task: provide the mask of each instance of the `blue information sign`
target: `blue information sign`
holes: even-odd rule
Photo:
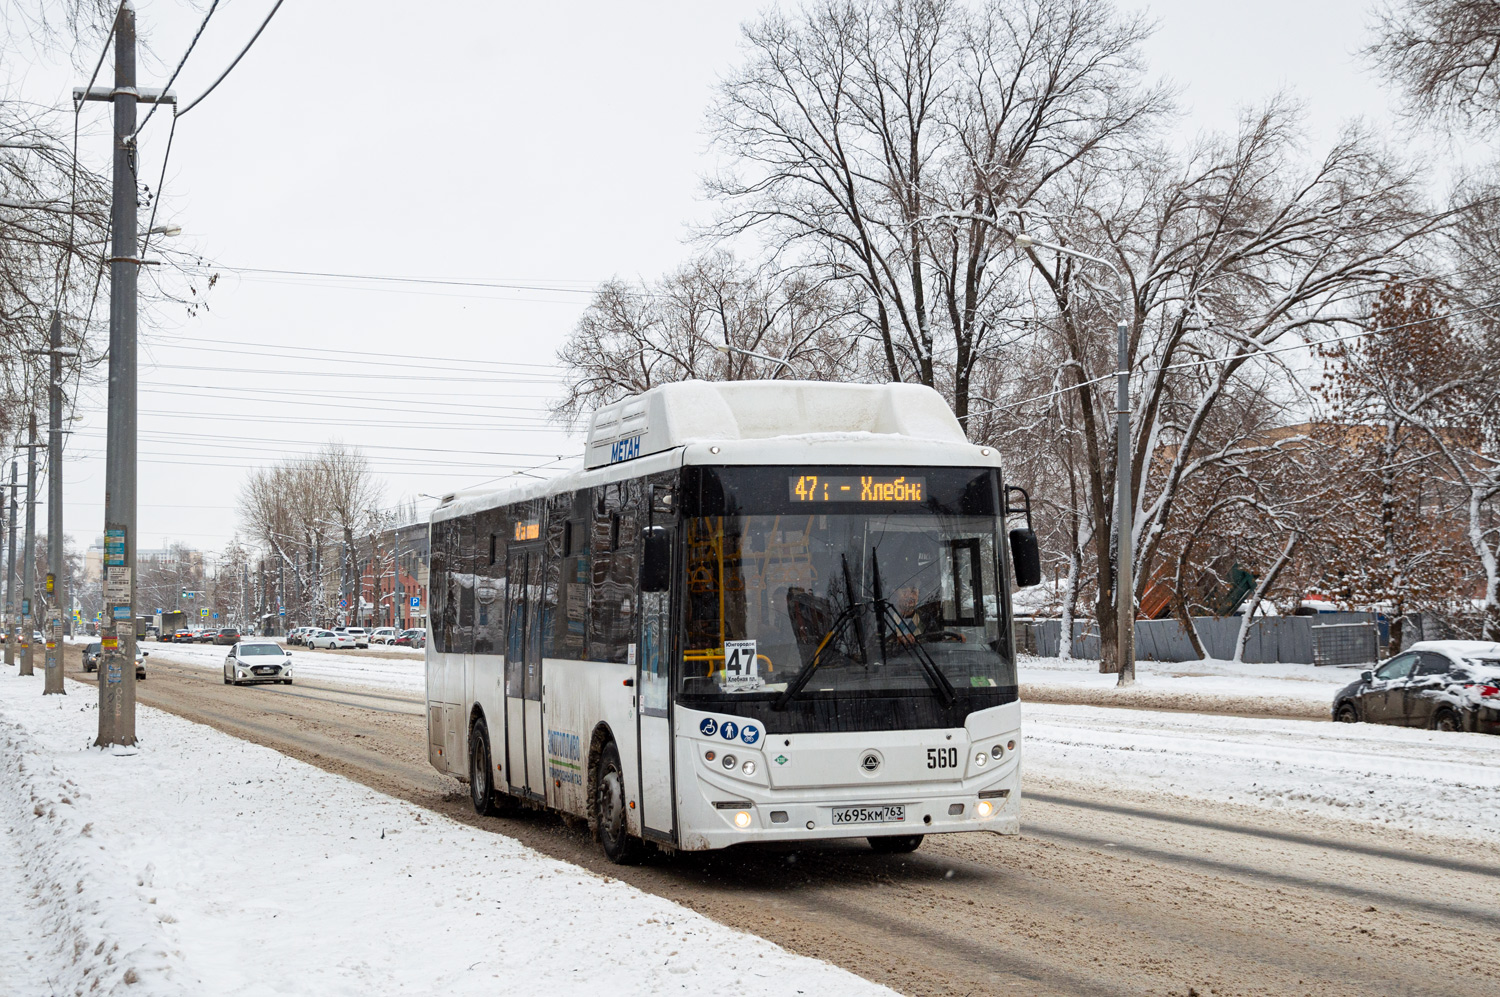
[[[125,562],[125,530],[107,530],[105,536],[105,566],[123,566]]]

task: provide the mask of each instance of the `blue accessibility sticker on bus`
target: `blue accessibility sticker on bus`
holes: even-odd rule
[[[739,732],[739,726],[731,721],[726,721],[721,725],[720,732],[722,737],[727,740],[734,740]]]
[[[742,728],[740,735],[741,740],[748,745],[753,745],[758,741],[760,734],[759,729],[752,726],[747,725]]]
[[[717,722],[712,718],[704,718],[700,724],[700,730],[703,735],[707,736],[711,736],[716,733],[718,726]]]

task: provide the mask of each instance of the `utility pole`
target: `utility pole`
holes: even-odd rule
[[[34,675],[32,609],[35,594],[34,575],[36,450],[41,446],[36,441],[36,419],[33,411],[30,416],[28,452],[26,518],[24,549],[21,623],[22,659],[19,674],[25,676]]]
[[[15,571],[18,515],[16,494],[17,484],[17,463],[13,458],[11,466],[10,481],[8,487],[10,491],[9,514],[9,537],[7,558],[5,622],[7,631],[4,656],[4,665],[9,666],[15,663],[14,650],[17,637],[17,630],[15,626]]]
[[[108,415],[105,493],[104,624],[101,645],[98,746],[135,745],[135,627],[134,594],[137,515],[137,285],[140,260],[135,176],[137,109],[139,103],[176,103],[172,94],[136,88],[136,29],[133,3],[122,0],[114,27],[115,73],[114,86],[74,90],[75,101],[108,101],[114,109],[110,276],[111,280]]]
[[[62,618],[65,587],[63,579],[63,477],[62,454],[62,373],[61,318],[55,311],[52,316],[49,345],[50,350],[48,476],[49,480],[48,517],[48,609],[49,617],[46,641],[44,695],[65,694],[62,664]]]

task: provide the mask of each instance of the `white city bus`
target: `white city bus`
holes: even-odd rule
[[[963,831],[1019,832],[1021,725],[1008,580],[1036,584],[1036,542],[1028,524],[1004,534],[1008,506],[998,455],[968,442],[942,396],[923,386],[758,382],[668,384],[598,410],[591,421],[583,467],[560,477],[445,497],[431,521],[431,634],[426,657],[430,760],[437,769],[468,780],[476,811],[497,815],[525,804],[587,817],[611,859],[629,862],[648,841],[670,850],[708,850],[740,843],[866,837],[877,851],[911,851],[926,834]]]

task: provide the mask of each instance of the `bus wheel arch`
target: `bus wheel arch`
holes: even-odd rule
[[[477,814],[484,816],[506,816],[514,811],[514,799],[496,785],[493,757],[493,750],[486,717],[482,709],[476,705],[470,714],[469,735],[467,743],[468,755],[467,766],[472,804]]]
[[[597,837],[606,856],[615,864],[632,864],[638,861],[643,853],[643,842],[630,833],[630,822],[628,814],[628,800],[623,767],[616,741],[605,725],[600,723],[591,739],[589,755],[590,767],[588,802],[589,815]]]

